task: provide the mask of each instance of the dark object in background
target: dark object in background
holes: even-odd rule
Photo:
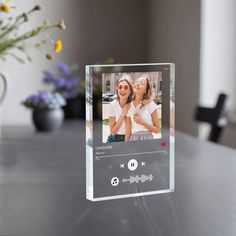
[[[67,99],[67,103],[63,108],[65,116],[65,119],[69,120],[72,119],[85,119],[86,110],[85,107],[86,103],[85,100],[85,96],[84,94],[80,94],[76,96],[78,97]],[[101,106],[100,95],[95,95],[93,99],[93,119],[99,120],[100,119],[101,120],[102,115]]]
[[[202,107],[199,106],[196,108],[195,117],[194,117],[196,121],[205,122],[210,124],[211,126],[211,130],[209,135],[208,140],[213,142],[218,143],[223,130],[225,127],[227,123],[227,119],[225,113],[224,114],[226,101],[228,96],[226,94],[222,93],[221,93],[218,98],[216,105],[214,108],[210,108]]]
[[[33,122],[37,130],[37,131],[50,132],[58,130],[61,126],[63,122],[64,118],[64,113],[62,109],[60,108],[56,109],[52,109],[36,110],[38,109],[33,110],[32,116]]]
[[[93,97],[93,118],[94,120],[98,120],[102,121],[102,106],[101,95],[99,94],[94,94]]]
[[[66,100],[67,102],[66,106],[63,107],[63,108],[65,115],[65,119],[85,119],[85,96],[84,94],[80,94],[73,98],[71,98]]]

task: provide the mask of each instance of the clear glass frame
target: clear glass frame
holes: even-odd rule
[[[147,64],[130,64],[86,65],[86,198],[92,201],[98,201],[149,195],[172,192],[174,191],[175,126],[175,66],[171,63],[151,63]],[[139,86],[145,86],[143,95],[140,107],[134,105],[140,96]],[[123,110],[121,103],[127,99],[129,106],[127,113],[119,117]],[[121,120],[115,133],[113,133],[113,127],[119,122],[119,118],[124,120]],[[136,115],[145,122],[139,124]],[[152,91],[151,96],[147,97],[148,91]]]

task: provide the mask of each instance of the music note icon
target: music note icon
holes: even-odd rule
[[[113,177],[111,180],[111,185],[113,186],[117,186],[119,183],[119,178],[117,177]]]

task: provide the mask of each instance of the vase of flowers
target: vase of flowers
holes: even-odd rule
[[[56,73],[52,73],[51,71],[44,71],[43,82],[48,85],[53,87],[53,91],[61,94],[66,100],[67,104],[63,107],[66,119],[85,119],[85,80],[80,78],[79,73],[79,69],[78,65],[74,64],[70,66],[64,63],[58,63],[56,66]],[[101,106],[102,107],[101,101],[102,91],[102,84],[97,75],[101,72],[99,68],[95,72],[92,81],[94,94],[93,101],[93,107],[94,111],[93,116],[94,119],[99,119],[102,114]],[[105,64],[111,64],[115,62],[114,57],[108,57],[105,62]]]
[[[42,6],[36,5],[32,8],[19,14],[19,15],[13,14],[16,7],[11,0],[0,0],[0,16],[1,14],[0,23],[0,58],[3,62],[7,61],[8,57],[12,57],[22,64],[25,60],[32,61],[31,57],[29,53],[29,49],[34,48],[41,50],[43,50],[47,44],[51,44],[51,47],[47,48],[47,54],[45,55],[47,59],[52,59],[54,55],[62,51],[62,41],[59,39],[53,40],[49,34],[45,35],[40,39],[36,40],[40,34],[41,35],[49,30],[53,28],[57,28],[65,31],[66,26],[62,18],[58,23],[52,24],[45,20],[39,25],[35,27],[30,27],[30,25],[24,30],[21,29],[25,25],[30,23],[32,15],[37,12],[42,10]],[[0,79],[4,85],[0,89],[0,105],[4,100],[7,89],[7,79],[6,75],[0,72]],[[33,37],[35,40],[31,41]]]
[[[23,103],[24,106],[30,109],[32,109],[32,120],[34,124],[37,131],[40,131],[49,132],[58,130],[61,126],[63,122],[64,117],[64,113],[62,108],[60,108],[66,104],[64,97],[59,94],[60,93],[44,92],[39,92],[38,94],[32,95],[27,98],[26,99]]]
[[[78,66],[75,64],[70,66],[64,63],[58,63],[56,66],[56,74],[49,71],[44,71],[44,75],[43,80],[44,83],[53,87],[53,91],[61,94],[66,100],[67,105],[63,107],[66,119],[76,119],[85,117],[85,94],[84,87],[85,89],[85,84],[84,80],[81,80],[79,75]]]

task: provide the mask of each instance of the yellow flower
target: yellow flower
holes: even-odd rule
[[[12,2],[12,0],[8,0],[5,2],[10,3]]]
[[[61,52],[62,48],[62,41],[61,40],[57,40],[55,43],[54,48],[55,52],[57,53]]]
[[[9,13],[10,9],[6,4],[1,4],[0,9],[2,11],[6,13]]]

